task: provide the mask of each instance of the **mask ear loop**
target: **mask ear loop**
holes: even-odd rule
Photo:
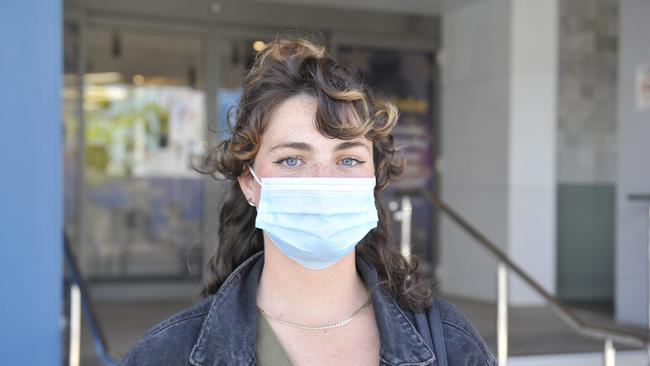
[[[261,182],[256,175],[252,167],[248,161],[247,163],[247,167],[248,165],[249,170],[253,177],[256,182],[262,187],[263,187],[262,183]]]
[[[250,162],[247,162],[247,165],[250,172],[256,182],[262,187],[262,184],[254,172],[251,165],[250,166]],[[253,207],[256,207],[254,203],[253,203],[251,199],[248,199],[248,204]]]

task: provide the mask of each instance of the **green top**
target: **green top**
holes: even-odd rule
[[[265,316],[257,309],[257,326],[256,351],[257,365],[262,366],[293,366],[291,361],[286,352],[273,331]]]

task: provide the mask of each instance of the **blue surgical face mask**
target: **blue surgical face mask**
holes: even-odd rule
[[[357,243],[371,230],[377,226],[378,217],[374,199],[375,178],[325,178],[321,177],[303,178],[264,178],[260,181],[249,166],[253,178],[261,185],[260,199],[257,208],[256,227],[262,229],[281,252],[296,262],[310,269],[322,269],[332,265],[354,250]]]

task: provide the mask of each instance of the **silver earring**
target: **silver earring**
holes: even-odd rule
[[[249,205],[253,207],[255,207],[255,204],[251,201],[253,200],[249,199],[248,202]]]

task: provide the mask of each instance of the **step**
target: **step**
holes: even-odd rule
[[[508,366],[600,366],[604,365],[602,352],[590,352],[588,353],[554,354],[544,355],[514,356],[508,358]],[[641,351],[616,351],[615,366],[639,366],[650,365],[647,352]]]

